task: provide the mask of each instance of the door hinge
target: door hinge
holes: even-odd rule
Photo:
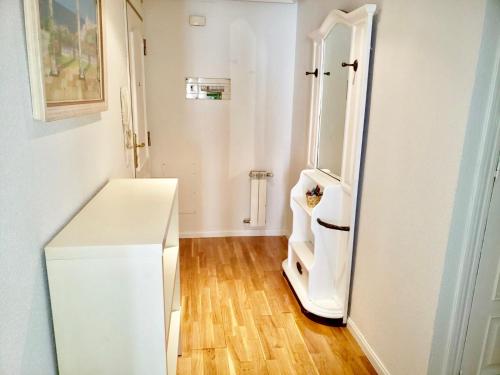
[[[495,169],[494,176],[494,180],[495,182],[498,177],[500,172],[500,151],[497,158],[496,168]]]
[[[151,136],[150,131],[147,131],[147,141],[148,147],[151,147]]]
[[[146,38],[143,38],[143,52],[144,56],[147,56],[147,42]]]

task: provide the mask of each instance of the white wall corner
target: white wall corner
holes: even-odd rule
[[[385,375],[390,375],[390,373],[385,366],[375,351],[370,345],[358,327],[352,319],[348,317],[347,327],[360,346],[363,351],[378,374]]]

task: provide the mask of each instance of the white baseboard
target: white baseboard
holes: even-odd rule
[[[355,323],[351,318],[348,318],[347,323],[347,327],[360,346],[363,351],[378,374],[383,375],[390,375],[390,373],[384,365],[381,360],[370,345],[364,336]]]
[[[226,237],[232,237],[271,236],[283,236],[287,234],[287,231],[283,229],[259,229],[253,230],[249,229],[247,230],[238,230],[216,231],[193,231],[181,232],[179,236],[181,238],[203,238]]]

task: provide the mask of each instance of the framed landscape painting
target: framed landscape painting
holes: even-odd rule
[[[27,47],[33,112],[34,119],[50,121],[105,111],[107,107],[104,40],[104,32],[101,0],[24,0]]]

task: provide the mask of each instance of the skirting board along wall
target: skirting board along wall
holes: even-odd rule
[[[218,231],[200,231],[184,232],[180,233],[180,238],[205,238],[228,237],[236,237],[269,236],[284,236],[288,237],[289,235],[288,231],[284,229],[261,229],[257,230],[244,230],[236,231],[232,230]]]
[[[353,320],[349,318],[347,322],[347,327],[360,346],[363,351],[377,372],[379,374],[386,375],[390,375],[390,373],[369,343]]]

